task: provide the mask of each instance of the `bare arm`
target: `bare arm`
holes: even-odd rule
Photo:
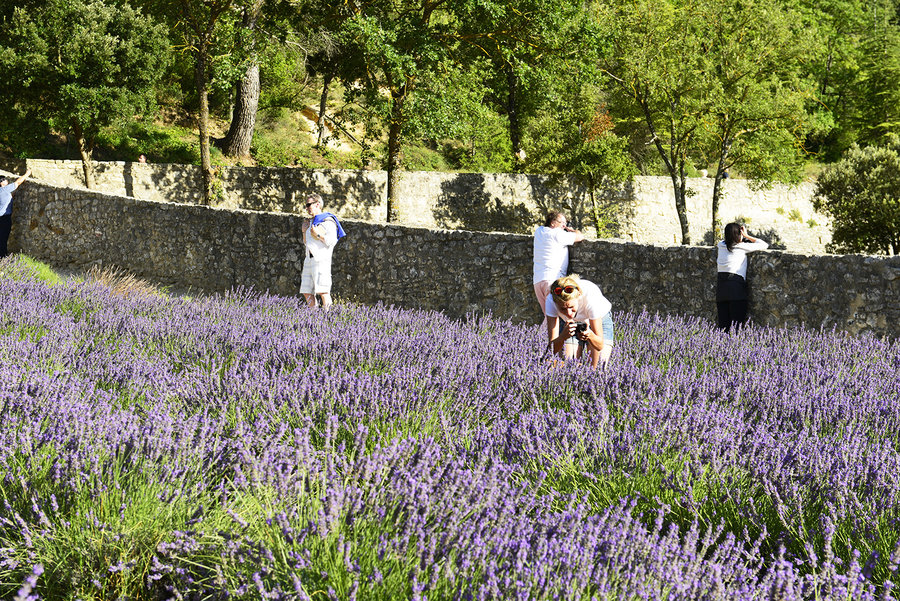
[[[31,174],[31,170],[27,169],[25,173],[21,176],[14,182],[17,188],[20,185],[25,181],[26,181]]]
[[[590,347],[597,351],[601,351],[604,346],[602,319],[591,319],[588,321],[589,327],[585,331],[575,335],[581,340],[587,342]]]
[[[584,240],[585,238],[584,234],[579,231],[569,227],[565,227],[565,231],[576,234],[575,243],[579,242]]]
[[[552,343],[554,354],[562,354],[565,341],[569,338],[574,335],[574,331],[576,326],[575,322],[561,322],[560,318],[547,316],[548,341]]]

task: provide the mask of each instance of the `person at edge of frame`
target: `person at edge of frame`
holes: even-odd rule
[[[10,183],[8,178],[4,176],[0,176],[0,259],[4,258],[9,255],[8,248],[8,242],[11,231],[12,219],[12,195],[22,183],[26,181],[31,174],[31,170],[27,169],[23,175],[17,178],[14,182]]]

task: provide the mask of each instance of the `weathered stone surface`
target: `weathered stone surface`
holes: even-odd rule
[[[540,175],[416,172],[400,172],[397,213],[401,224],[424,227],[529,233],[549,209],[563,209],[587,230],[593,229],[590,194],[571,180]],[[312,170],[293,168],[219,167],[222,195],[216,207],[305,214],[304,199],[311,191],[322,194],[327,208],[343,218],[383,222],[386,218],[386,172],[373,170]],[[813,184],[807,183],[796,186],[776,185],[766,190],[753,190],[746,180],[730,179],[724,181],[720,219],[725,223],[739,218],[748,223],[752,232],[791,251],[822,253],[831,238],[828,218],[815,212],[812,205]],[[617,239],[646,244],[679,244],[680,232],[669,177],[638,177],[625,184],[609,182],[594,193],[598,208]],[[97,162],[95,171],[98,191],[150,200],[200,204],[200,172],[198,166],[150,163]],[[26,161],[0,160],[0,167],[21,173],[28,164],[37,180],[69,187],[83,187],[81,162],[30,159]],[[686,201],[693,243],[702,244],[710,229],[713,179],[706,178],[689,179],[689,188],[696,193]]]
[[[218,292],[241,285],[280,294],[297,294],[302,266],[300,215],[217,208],[140,200],[31,181],[15,193],[11,247],[53,264],[83,267],[95,263],[119,266],[137,275],[180,286]],[[533,238],[524,235],[437,230],[342,219],[348,236],[336,246],[334,265],[334,296],[359,302],[441,310],[454,317],[484,311],[519,322],[537,323],[541,319],[531,283]],[[900,330],[900,257],[882,258],[858,255],[819,256],[773,251],[751,254],[752,319],[762,324],[836,328],[853,333],[867,332],[897,337]],[[715,250],[710,247],[657,246],[605,241],[585,241],[572,248],[571,270],[600,285],[616,310],[660,312],[714,319]]]

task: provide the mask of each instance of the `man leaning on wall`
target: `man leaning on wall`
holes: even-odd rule
[[[31,174],[31,170],[27,168],[26,172],[11,184],[6,176],[0,176],[0,259],[4,258],[9,255],[8,248],[8,240],[11,232],[12,216],[12,194]]]

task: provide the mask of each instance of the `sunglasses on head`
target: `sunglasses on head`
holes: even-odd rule
[[[553,289],[553,293],[558,296],[562,295],[565,291],[566,294],[571,294],[579,288],[571,285],[563,286],[559,286]]]

